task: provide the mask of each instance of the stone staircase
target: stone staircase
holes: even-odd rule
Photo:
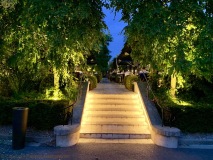
[[[90,91],[87,95],[84,111],[81,123],[80,138],[92,138],[115,139],[150,139],[151,135],[146,121],[145,116],[141,107],[142,107],[138,98],[137,94],[132,92],[110,93],[105,93],[107,92],[102,93]],[[109,86],[103,89],[103,91],[110,90]],[[119,87],[115,90],[118,91]]]

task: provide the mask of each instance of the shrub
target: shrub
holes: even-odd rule
[[[95,74],[95,75],[97,79],[98,84],[99,83],[103,77],[102,74],[103,73],[99,73]]]
[[[28,121],[28,126],[34,127],[35,129],[42,130],[47,130],[51,129],[55,126],[64,124],[64,120],[66,113],[70,111],[72,109],[71,108],[64,110],[66,109],[63,109],[69,105],[69,101],[35,101],[19,102],[13,101],[9,100],[11,101],[5,101],[0,103],[0,125],[7,125],[12,124],[12,112],[14,107],[27,107],[29,108]]]
[[[191,105],[185,105],[185,106],[180,104],[174,103],[166,92],[166,90],[159,89],[156,93],[157,99],[162,108],[168,108],[174,116],[175,118],[173,122],[172,121],[172,126],[176,127],[180,129],[184,132],[192,132],[190,133],[201,132],[208,133],[213,132],[213,118],[212,120],[213,114],[213,109],[212,104],[207,102],[203,103],[194,102],[190,101]],[[176,98],[178,99],[176,101],[180,103],[181,99]],[[161,109],[157,108],[159,112],[161,114],[160,110]]]
[[[133,91],[133,82],[136,82],[140,79],[135,75],[129,75],[125,77],[124,80],[124,84],[127,89],[131,91]]]
[[[95,76],[91,75],[89,76],[88,77],[88,78],[90,82],[89,90],[90,89],[91,90],[97,87],[97,78]]]
[[[64,109],[67,105],[68,107],[68,103],[62,102],[64,101],[59,102],[49,101],[43,101],[45,102],[40,102],[33,104],[29,106],[29,125],[41,130],[50,129],[57,125],[64,124],[64,117],[62,117],[64,114]]]
[[[131,75],[127,75],[126,77],[125,75],[123,82],[125,86],[126,82],[127,78]]]
[[[53,87],[54,87],[54,75],[53,74],[49,74],[45,77],[44,77],[40,84],[39,88],[40,92],[45,92],[45,88],[46,89]]]

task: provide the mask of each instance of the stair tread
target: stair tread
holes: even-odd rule
[[[97,89],[97,92],[90,92],[87,94],[87,98],[85,103],[84,112],[82,119],[80,132],[82,137],[87,138],[145,138],[149,138],[151,137],[148,125],[140,102],[138,99],[138,94],[131,92],[126,92],[123,94],[98,94],[99,92]],[[100,90],[100,92],[105,92],[104,90]]]
[[[126,108],[129,108],[131,106],[128,104],[121,104],[111,103],[113,104],[105,103],[95,103],[97,104],[93,103],[88,103],[86,104],[88,107],[92,105],[91,104],[95,106],[102,107],[119,107],[124,108],[122,107]],[[131,107],[138,107],[138,104],[132,104]]]
[[[134,93],[124,94],[99,94],[89,93],[88,96],[90,98],[115,98],[119,99],[120,98],[125,98],[123,97],[128,98],[137,98],[138,96],[138,95]]]
[[[107,108],[101,107],[102,108],[93,107],[95,108],[90,107],[86,107],[85,110],[86,111],[92,111],[90,112],[95,111],[107,111],[105,112],[110,111],[108,112],[112,111],[116,112],[120,111],[127,112],[135,112],[140,111],[138,112],[143,112],[142,109],[130,108],[123,108],[111,107]]]
[[[96,134],[102,133],[111,134],[117,134],[115,133],[120,134],[150,134],[150,132],[146,130],[147,131],[136,130],[132,131],[134,130],[82,130],[81,133],[83,134],[87,134],[85,133],[89,134],[87,133]]]
[[[106,113],[101,112],[101,114],[99,110],[99,112],[94,112],[96,113],[92,112],[93,113],[89,112],[90,113],[86,112],[84,113],[85,115],[84,114],[85,119],[87,117],[100,117],[105,118],[103,117],[112,118],[144,118],[143,112],[137,113],[132,112],[134,113],[127,113],[129,112],[124,113],[114,112],[113,111]]]
[[[94,120],[89,121],[91,120],[87,120],[81,123],[84,124],[100,124],[105,125],[109,124],[120,125],[130,125],[135,126],[140,125],[147,126],[148,124],[143,120],[137,120],[137,122],[132,122],[128,120],[124,121],[123,119],[123,121],[113,120],[109,121],[111,120],[98,120],[94,121]]]
[[[124,133],[127,134],[125,133],[138,134],[150,134],[150,131],[149,131],[147,126],[130,127],[126,126],[128,127],[116,127],[110,126],[106,127],[106,126],[95,125],[92,127],[84,125],[85,126],[81,128],[81,133],[120,133],[120,134]],[[133,128],[135,129],[132,129]]]

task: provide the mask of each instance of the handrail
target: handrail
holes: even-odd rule
[[[78,86],[78,90],[77,95],[73,103],[68,106],[62,109],[64,109],[64,116],[63,114],[64,120],[64,124],[67,124],[69,121],[70,119],[70,123],[72,126],[73,118],[73,107],[79,99],[82,91],[81,89],[82,85],[82,78],[84,77],[80,76],[80,80]],[[71,111],[65,111],[70,108],[71,108]]]
[[[160,105],[151,87],[151,85],[150,85],[148,80],[147,77],[144,72],[142,72],[143,76],[144,76],[145,80],[147,83],[147,98],[149,98],[149,91],[151,91],[151,95],[152,94],[154,98],[154,102],[158,105],[161,110],[162,125],[163,128],[164,124],[164,113],[166,112],[170,114],[169,117],[169,126],[171,127],[172,124],[171,123],[175,118],[175,116],[172,120],[172,114],[170,110],[165,108]]]

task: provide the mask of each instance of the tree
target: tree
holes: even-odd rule
[[[103,40],[101,45],[100,46],[100,50],[99,52],[95,54],[95,58],[97,63],[97,67],[99,71],[103,74],[107,74],[106,73],[108,70],[108,63],[111,58],[109,49],[108,48],[109,42],[113,41],[112,40],[112,37],[108,34],[106,34],[105,38]]]
[[[162,71],[166,75],[171,75],[174,82],[176,81],[176,76],[178,79],[178,83],[181,84],[182,77],[192,74],[210,80],[212,76],[211,72],[213,63],[212,54],[212,30],[208,27],[212,26],[212,18],[211,1],[204,0],[200,1],[189,0],[179,1],[160,0],[150,1],[143,0],[141,1],[134,0],[130,1],[118,0],[114,0],[112,3],[116,10],[122,10],[123,15],[121,19],[125,21],[129,24],[125,29],[125,34],[127,38],[127,42],[131,46],[133,59],[135,59],[144,64],[151,64],[152,70],[157,70]],[[174,86],[176,89],[176,83],[175,83],[171,82],[173,92],[172,93],[174,96]]]
[[[74,1],[64,0],[17,0],[12,11],[8,11],[7,8],[1,6],[1,22],[5,22],[1,27],[1,50],[2,52],[1,57],[3,65],[0,67],[9,66],[9,68],[14,68],[20,72],[23,73],[26,69],[37,77],[42,77],[46,74],[53,72],[55,81],[55,88],[58,89],[59,85],[59,78],[62,77],[65,81],[69,78],[73,78],[71,74],[81,63],[85,63],[85,58],[89,53],[90,50],[98,50],[104,36],[103,30],[106,26],[103,21],[104,15],[101,8],[103,4],[101,0],[89,1],[91,0],[78,0]],[[6,3],[10,1],[5,0]]]

